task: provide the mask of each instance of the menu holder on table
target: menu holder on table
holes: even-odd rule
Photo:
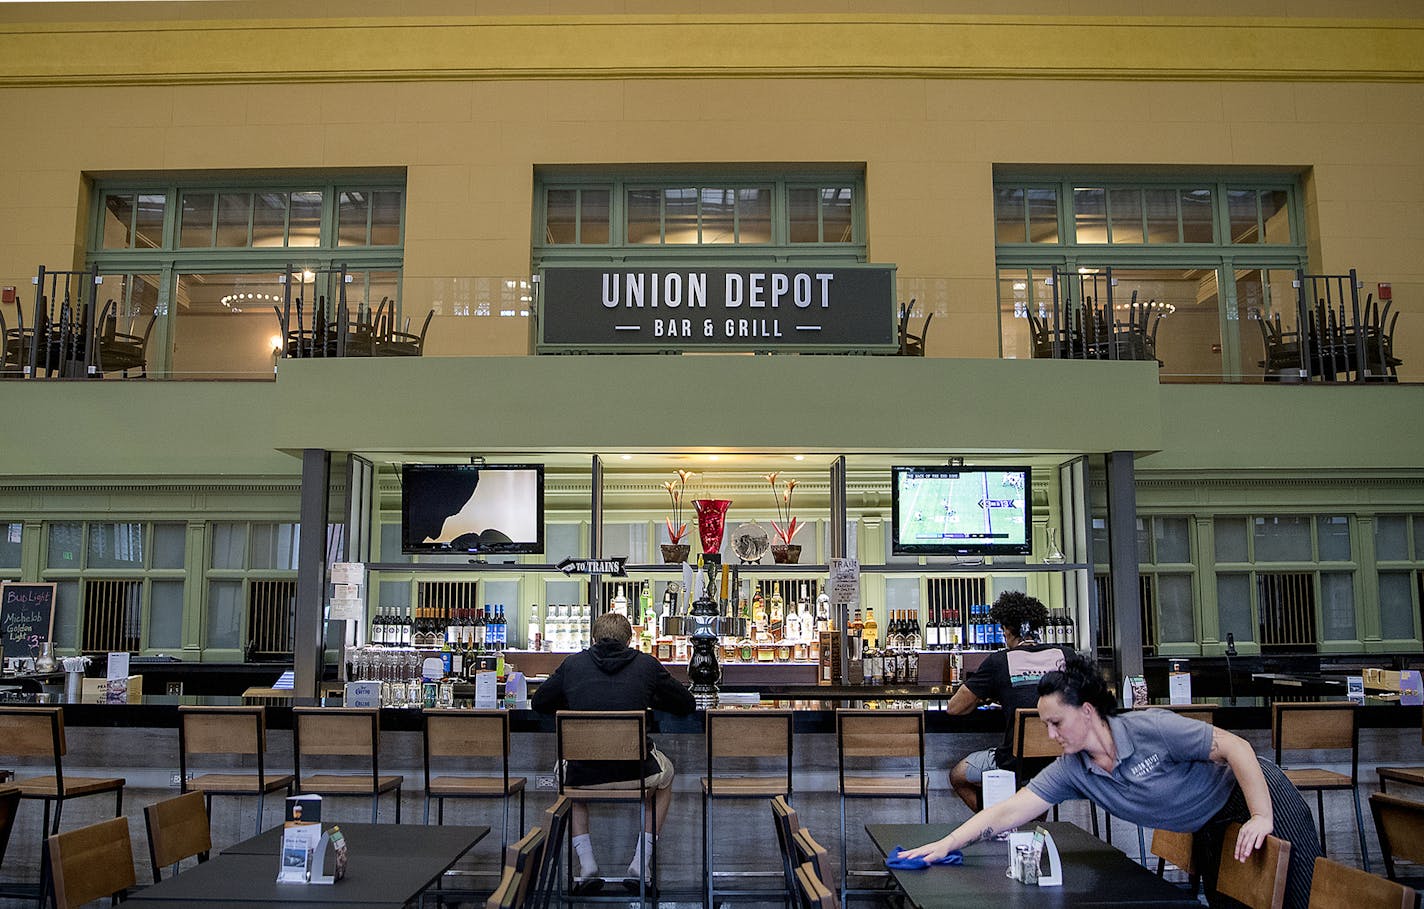
[[[311,879],[315,856],[324,851],[325,843],[322,836],[321,823],[321,797],[317,795],[299,795],[286,798],[286,816],[281,843],[279,871],[276,879],[278,883],[309,883]]]

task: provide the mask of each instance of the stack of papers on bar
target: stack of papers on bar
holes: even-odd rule
[[[754,706],[760,703],[761,697],[760,693],[756,692],[719,692],[719,704],[731,706],[736,706],[747,705]]]

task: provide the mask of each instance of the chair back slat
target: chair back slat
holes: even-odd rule
[[[771,804],[778,845],[782,859],[786,893],[793,894],[798,890],[795,873],[796,869],[794,837],[800,826],[798,813],[789,803],[784,796],[778,795],[771,799]]]
[[[1216,705],[1206,704],[1180,704],[1178,705],[1160,705],[1155,709],[1163,709],[1178,714],[1187,718],[1214,725]]]
[[[20,791],[17,787],[10,786],[0,788],[0,866],[3,866],[3,860],[15,822],[21,797]]]
[[[755,757],[786,758],[790,747],[792,716],[791,711],[768,711],[708,710],[706,714],[706,731],[710,758]]]
[[[534,826],[521,839],[507,847],[505,857],[505,871],[513,869],[519,878],[512,897],[514,906],[521,907],[525,906],[531,889],[541,869],[547,841],[547,833],[542,827]]]
[[[183,748],[186,754],[219,754],[254,755],[262,752],[265,744],[265,708],[260,706],[242,706],[198,708],[179,706],[179,716],[183,734]]]
[[[1307,750],[1352,749],[1356,741],[1356,712],[1353,704],[1323,703],[1275,703],[1273,707],[1273,744],[1280,750]]]
[[[646,714],[641,711],[618,711],[596,712],[560,711],[555,718],[561,759],[584,761],[642,761],[646,732]]]
[[[572,800],[560,795],[546,811],[544,827],[546,834],[543,856],[537,873],[534,877],[526,905],[532,909],[546,909],[553,897],[572,804]]]
[[[807,909],[834,909],[838,906],[835,894],[817,873],[814,865],[808,862],[801,865],[796,869],[797,888],[800,896],[800,904]]]
[[[7,754],[15,756],[54,757],[57,740],[59,756],[66,753],[63,719],[60,707],[48,708],[22,708],[0,709],[0,741],[4,742],[3,750]]]
[[[1150,852],[1189,875],[1196,874],[1192,848],[1193,838],[1191,833],[1155,829],[1152,834]]]
[[[508,752],[509,740],[508,712],[497,710],[426,710],[425,714],[427,750],[430,756],[502,757]]]
[[[498,886],[485,903],[486,909],[519,909],[518,894],[523,884],[524,875],[512,868],[505,866]]]
[[[924,717],[922,712],[838,710],[836,714],[841,755],[850,758],[918,758],[923,756]]]
[[[807,828],[802,827],[793,833],[793,842],[797,866],[808,863],[812,865],[818,877],[825,883],[834,879],[828,852],[825,847],[816,841]]]
[[[102,897],[109,897],[134,886],[136,882],[132,857],[132,849],[127,818],[120,817],[49,837],[47,844],[50,863],[52,891],[57,909],[73,909]]]
[[[191,792],[144,807],[144,811],[155,881],[161,880],[161,868],[175,864],[189,857],[206,855],[212,848],[209,821],[202,792]]]
[[[373,710],[346,708],[293,708],[293,721],[297,731],[295,741],[302,755],[374,755],[378,746],[377,713]]]
[[[1014,754],[1016,758],[1035,758],[1056,757],[1062,754],[1062,746],[1049,737],[1047,727],[1041,720],[1036,709],[1028,708],[1018,708],[1012,720],[1014,724]]]
[[[1416,890],[1406,886],[1320,856],[1315,859],[1308,909],[1336,909],[1343,906],[1352,909],[1414,909],[1416,902]]]
[[[1396,857],[1418,864],[1424,864],[1424,803],[1386,793],[1374,793],[1369,796],[1370,807],[1389,877],[1394,878],[1393,864]]]
[[[1255,850],[1245,862],[1236,861],[1230,844],[1236,843],[1241,825],[1233,822],[1226,829],[1223,840],[1228,846],[1223,849],[1218,873],[1217,888],[1220,893],[1238,901],[1251,909],[1282,909],[1291,845],[1287,841],[1268,835],[1263,845]]]

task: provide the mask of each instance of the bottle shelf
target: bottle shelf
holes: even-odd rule
[[[986,574],[1060,573],[1069,571],[1092,570],[1094,566],[1087,563],[1019,563],[1013,564],[945,563],[934,562],[923,564],[861,564],[861,574],[942,574],[951,573]],[[415,572],[476,572],[499,573],[563,574],[556,565],[544,563],[472,563],[367,563],[368,571]],[[742,574],[772,575],[785,574],[827,574],[831,567],[827,564],[747,564],[725,563],[739,568]],[[660,574],[680,574],[682,564],[651,563],[647,564],[625,564],[625,572],[629,575]]]

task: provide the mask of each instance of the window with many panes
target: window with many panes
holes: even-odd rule
[[[1135,542],[1139,566],[1144,652],[1153,654],[1164,648],[1170,652],[1172,644],[1195,645],[1200,638],[1195,590],[1196,572],[1193,548],[1194,521],[1191,516],[1165,515],[1141,515],[1136,518]],[[1096,572],[1100,603],[1107,605],[1111,603],[1111,583],[1104,560],[1110,550],[1106,520],[1095,517],[1092,521],[1093,549],[1101,561]],[[1099,629],[1099,643],[1110,648],[1112,637],[1111,612],[1108,608]]]
[[[1255,641],[1263,651],[1315,651],[1319,645],[1332,641],[1353,642],[1361,637],[1357,619],[1355,588],[1356,566],[1350,517],[1337,514],[1282,514],[1245,516],[1217,515],[1213,521],[1214,553],[1220,640],[1232,633],[1236,641]]]
[[[1374,517],[1374,544],[1377,572],[1380,636],[1384,641],[1411,641],[1419,639],[1421,631],[1421,610],[1424,606],[1424,514],[1381,514]]]
[[[62,648],[87,652],[175,650],[182,646],[186,574],[187,525],[175,522],[133,522],[71,521],[45,524],[42,579],[58,583],[54,641]]]
[[[22,566],[22,547],[24,536],[24,526],[21,522],[0,520],[0,580],[19,580]]]
[[[683,253],[735,246],[742,258],[754,249],[771,257],[806,254],[812,248],[818,254],[864,261],[863,168],[688,173],[648,178],[648,168],[609,171],[580,168],[542,168],[537,175],[535,260],[567,258],[591,247],[629,250],[634,256],[646,251],[675,249]]]
[[[360,314],[391,300],[400,325],[400,276],[403,259],[404,177],[391,175],[273,178],[235,175],[186,181],[163,175],[101,182],[96,186],[88,259],[104,276],[98,302],[115,301],[116,330],[149,337],[146,349],[148,376],[184,378],[270,378],[281,338],[274,339],[274,311],[300,298],[310,314],[319,300],[327,303],[328,313],[343,296],[350,312]],[[346,265],[346,281],[340,281],[337,268]]]
[[[204,648],[240,651],[251,658],[290,656],[293,648],[299,524],[272,522],[215,522],[209,525],[210,565],[207,574],[207,603]]]
[[[1002,355],[1011,359],[1052,355],[1048,346],[1034,343],[1030,316],[1052,325],[1055,306],[1062,320],[1072,308],[1086,304],[1111,314],[1115,322],[1145,321],[1152,331],[1153,347],[1163,381],[1263,381],[1264,346],[1259,321],[1279,315],[1292,322],[1296,296],[1291,282],[1307,260],[1299,183],[1296,179],[1187,172],[1148,179],[1110,174],[996,175],[993,195]]]

